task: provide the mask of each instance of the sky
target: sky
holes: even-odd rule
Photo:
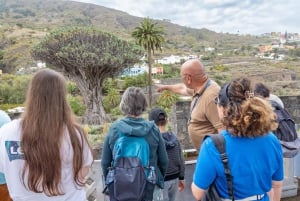
[[[217,32],[259,35],[264,33],[277,32],[300,33],[300,0],[74,0],[82,2],[90,3],[122,11],[134,16],[143,17],[147,17],[160,20],[166,19],[171,20],[172,23],[193,28],[205,28]]]

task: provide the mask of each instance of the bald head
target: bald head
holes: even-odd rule
[[[192,76],[193,76],[194,79],[199,81],[201,82],[205,82],[207,80],[207,76],[204,69],[203,64],[197,59],[191,59],[182,64],[181,69],[181,74],[188,74]]]

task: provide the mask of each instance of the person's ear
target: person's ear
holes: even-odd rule
[[[192,76],[188,74],[186,78],[188,80],[185,80],[189,83],[193,82],[192,81]]]
[[[224,118],[225,116],[226,118],[226,109],[222,106],[219,104],[217,104],[218,114],[220,119]]]
[[[219,106],[223,108],[222,109],[223,117],[227,117],[227,111],[225,107],[221,106]]]

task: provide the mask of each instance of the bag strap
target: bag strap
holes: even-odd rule
[[[233,187],[232,178],[230,170],[228,161],[228,157],[226,153],[226,142],[224,136],[220,134],[208,134],[210,135],[205,135],[211,137],[212,140],[220,154],[221,160],[225,170],[226,180],[227,180],[228,192],[231,200],[234,201],[234,196]]]
[[[191,115],[200,98],[205,91],[210,85],[211,84],[211,80],[208,80],[204,88],[200,94],[198,93],[196,94],[196,98],[195,98],[192,106],[190,110],[190,114],[189,116],[188,123],[189,123],[191,119]]]

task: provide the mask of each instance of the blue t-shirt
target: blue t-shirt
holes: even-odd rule
[[[0,111],[0,127],[6,123],[11,121],[10,116],[9,118],[8,114],[1,110]],[[4,173],[3,175],[0,171],[0,184],[3,184],[7,183],[5,181]]]
[[[280,181],[284,179],[283,160],[282,150],[278,140],[274,134],[270,133],[260,137],[247,138],[245,137],[234,137],[227,131],[222,131],[221,134],[225,137],[226,143],[226,150],[229,160],[229,165],[233,181],[233,186],[235,199],[242,199],[251,196],[265,194],[262,200],[270,200],[266,193],[272,189],[272,180],[276,181]],[[226,178],[223,165],[218,151],[209,137],[203,142],[198,158],[194,175],[193,181],[196,186],[202,189],[207,189],[212,182],[216,179],[216,187],[219,193],[222,198],[229,198]]]

